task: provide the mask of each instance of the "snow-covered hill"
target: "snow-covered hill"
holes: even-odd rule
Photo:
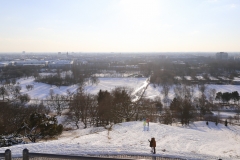
[[[86,154],[119,154],[142,155],[150,155],[150,149],[148,139],[155,137],[157,142],[156,155],[195,159],[215,159],[219,158],[226,159],[240,159],[240,127],[234,126],[230,126],[226,127],[220,123],[217,127],[213,122],[206,126],[205,122],[196,122],[187,127],[177,126],[170,126],[154,123],[150,123],[150,131],[143,131],[143,126],[142,122],[125,122],[127,123],[116,124],[110,132],[103,128],[90,128],[82,130],[65,131],[58,139],[46,142],[34,143],[9,147],[12,150],[13,156],[21,156],[23,148],[28,148],[31,152],[35,152],[79,155]],[[34,78],[18,79],[18,81],[20,86],[22,86],[21,93],[27,93],[34,99],[36,98],[41,99],[47,97],[51,88],[55,94],[67,94],[66,91],[74,92],[78,87],[77,85],[56,87],[42,83],[38,83],[34,82]],[[135,93],[146,86],[147,86],[148,82],[147,78],[100,78],[100,83],[97,85],[88,85],[84,87],[88,93],[96,94],[100,89],[105,90],[110,90],[122,86],[133,88]],[[218,91],[225,92],[240,91],[240,86],[228,85],[208,85],[207,88],[214,88]],[[153,98],[157,96],[162,96],[161,91],[161,87],[155,87],[151,84],[146,91],[146,97]],[[29,91],[25,87],[30,84],[34,84],[34,89]],[[169,98],[173,98],[174,96],[173,88],[172,87],[169,93]],[[0,152],[4,152],[7,148],[0,148]]]
[[[240,127],[234,126],[230,126],[226,127],[220,123],[217,127],[214,123],[210,122],[208,126],[203,122],[196,122],[187,127],[181,126],[174,126],[164,125],[157,123],[150,123],[150,131],[143,131],[143,123],[138,121],[139,122],[127,122],[114,125],[113,129],[109,132],[103,128],[94,128],[82,129],[70,131],[66,131],[56,140],[20,145],[9,147],[11,149],[13,156],[21,156],[23,148],[28,148],[32,152],[51,153],[72,155],[115,154],[144,155],[151,155],[148,139],[154,136],[157,142],[156,155],[171,157],[177,157],[191,159],[215,159],[220,158],[227,160],[240,159]],[[8,147],[0,148],[0,152],[4,152]]]

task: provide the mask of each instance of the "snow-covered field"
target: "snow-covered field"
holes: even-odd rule
[[[234,112],[227,112],[221,111],[223,112],[219,112],[219,116],[222,118],[225,118],[232,117],[236,116],[236,113]],[[216,111],[211,112],[216,115],[218,115],[218,112]]]
[[[217,85],[209,84],[211,85],[206,85],[206,93],[207,91],[207,90],[211,89],[215,89],[217,94],[218,91],[219,92],[231,92],[238,91],[240,94],[240,85]],[[146,97],[151,98],[155,98],[153,97],[160,96],[162,99],[163,97],[163,95],[161,93],[162,88],[157,86],[158,87],[154,87],[154,85],[150,84],[148,87],[147,91],[144,93],[146,93]],[[169,93],[168,97],[171,99],[173,99],[175,96],[173,87],[171,87]],[[197,86],[194,87],[195,93],[194,91],[194,96],[198,96],[199,92]],[[207,92],[206,95],[208,94]]]
[[[53,90],[55,94],[61,94],[65,95],[68,89],[71,93],[76,91],[78,87],[77,85],[65,86],[58,87],[53,85],[53,86],[47,84],[34,82],[34,78],[30,78],[24,79],[22,78],[17,81],[18,82],[22,88],[21,92],[29,94],[32,99],[42,99],[47,97],[45,96],[48,96],[51,89]],[[148,82],[148,78],[99,78],[100,82],[96,85],[86,84],[85,89],[88,93],[97,94],[101,88],[102,91],[103,90],[109,90],[109,91],[115,88],[116,87],[124,86],[125,87],[129,87],[133,89],[135,93],[146,86]],[[240,94],[240,85],[206,85],[208,89],[216,89],[216,92],[229,92],[238,91]],[[160,87],[155,87],[151,84],[152,85],[149,85],[145,93],[147,93],[144,95],[148,98],[153,98],[157,96],[163,97],[162,96],[161,92],[162,88]],[[173,99],[175,95],[174,94],[173,87],[172,87],[169,92],[168,98]],[[26,89],[26,85],[30,85],[28,84],[32,84],[34,85],[34,89],[29,91]],[[197,90],[195,94],[198,94]]]
[[[150,155],[150,149],[148,139],[155,137],[157,142],[156,155],[194,159],[216,159],[220,158],[224,159],[240,159],[240,127],[234,126],[230,126],[226,127],[220,123],[217,127],[214,123],[210,122],[208,126],[206,126],[205,122],[196,122],[187,127],[162,125],[157,123],[150,123],[150,131],[143,131],[143,126],[142,122],[125,122],[127,123],[116,124],[111,132],[109,132],[102,128],[92,128],[66,131],[56,140],[49,141],[45,142],[33,143],[22,145],[18,145],[10,147],[0,148],[0,152],[4,152],[7,148],[11,149],[13,156],[21,156],[23,148],[28,148],[31,152],[52,153],[72,155],[101,154],[118,154],[141,155]],[[34,78],[18,79],[19,84],[22,88],[21,92],[29,94],[32,99],[42,99],[49,95],[49,91],[52,89],[55,94],[66,94],[66,91],[74,92],[78,87],[77,85],[57,87],[41,83],[34,82]],[[98,85],[86,85],[85,90],[90,93],[95,94],[101,89],[104,90],[110,90],[120,86],[129,87],[133,89],[135,94],[149,83],[147,78],[99,78],[100,81]],[[209,85],[206,87],[216,89],[216,91],[227,92],[240,91],[240,86],[232,85]],[[153,85],[149,85],[146,91],[146,97],[151,98],[158,96],[162,98],[161,87],[154,87]],[[30,84],[34,84],[34,89],[29,91],[25,87]],[[171,88],[169,94],[170,99],[174,97],[173,87]]]
[[[40,83],[34,82],[34,78],[33,77],[31,78],[22,78],[17,81],[22,88],[21,92],[29,94],[29,96],[33,99],[42,99],[46,98],[49,94],[50,90],[53,90],[55,94],[66,95],[68,89],[70,92],[74,92],[78,89],[78,85],[65,86],[58,87],[54,85],[52,86],[44,83]],[[100,82],[98,85],[93,85],[89,84],[85,86],[86,93],[87,92],[93,94],[97,94],[101,88],[101,90],[108,90],[110,91],[116,87],[121,87],[123,86],[132,88],[135,92],[147,85],[146,84],[147,78],[99,78]],[[29,91],[26,89],[26,85],[34,85],[34,89]]]
[[[189,159],[204,159],[208,160],[221,158],[225,160],[229,160],[240,159],[240,127],[232,126],[225,127],[224,125],[220,124],[217,126],[213,123],[210,122],[208,126],[203,122],[196,122],[187,127],[179,125],[180,126],[174,126],[164,125],[157,123],[150,123],[150,131],[143,131],[143,123],[139,121],[137,122],[127,122],[114,125],[113,129],[108,133],[107,129],[99,128],[94,128],[82,129],[70,131],[66,131],[56,140],[20,145],[9,147],[0,148],[0,152],[4,152],[8,148],[12,150],[13,157],[21,156],[23,148],[28,148],[30,152],[50,153],[72,155],[116,154],[139,155],[151,155],[148,139],[155,137],[157,143],[156,152],[156,156],[177,157]]]

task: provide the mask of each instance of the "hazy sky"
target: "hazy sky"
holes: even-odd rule
[[[29,52],[94,52],[185,52],[189,51],[214,52],[222,51],[231,52],[240,52],[240,0],[0,0],[0,52],[20,52],[24,51]]]

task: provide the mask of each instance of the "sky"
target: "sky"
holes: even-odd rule
[[[20,0],[0,0],[0,52],[20,52],[24,51],[29,52],[217,52],[221,51],[228,52],[240,52],[240,0],[66,0]]]

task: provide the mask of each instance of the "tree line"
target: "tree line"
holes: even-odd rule
[[[223,92],[217,92],[216,96],[216,100],[222,103],[230,103],[228,102],[232,100],[233,102],[234,100],[235,105],[237,101],[238,103],[239,101],[239,93],[236,91],[232,92],[227,92],[221,93]]]
[[[101,90],[95,95],[85,92],[83,88],[79,87],[76,93],[73,94],[69,92],[67,96],[61,96],[57,94],[49,96],[49,101],[46,102],[48,105],[55,109],[55,112],[61,115],[63,110],[67,108],[69,109],[67,113],[67,121],[72,122],[79,129],[79,124],[83,124],[84,128],[92,126],[98,127],[102,126],[106,126],[112,123],[119,123],[125,121],[134,121],[141,120],[145,117],[153,117],[157,115],[161,111],[162,107],[161,100],[157,98],[153,100],[144,98],[138,98],[132,94],[133,90],[129,88],[123,87],[118,87],[110,91],[104,90],[106,91]]]
[[[18,96],[11,96],[12,100],[1,102],[0,109],[0,135],[4,136],[9,135],[21,135],[27,137],[30,141],[35,142],[40,138],[53,137],[59,135],[64,129],[62,125],[58,124],[57,117],[61,116],[65,116],[65,122],[73,125],[75,129],[93,127],[105,127],[110,125],[127,121],[140,121],[145,118],[149,118],[153,122],[159,122],[165,124],[180,123],[183,125],[187,125],[193,121],[206,120],[218,121],[219,117],[215,116],[210,112],[213,110],[217,110],[219,106],[213,102],[218,99],[219,94],[213,89],[209,89],[204,85],[199,85],[196,92],[196,86],[177,85],[173,88],[175,96],[173,100],[170,100],[168,96],[170,87],[167,85],[162,87],[163,100],[159,97],[155,97],[155,99],[149,99],[145,97],[145,88],[136,94],[133,94],[133,89],[124,87],[117,87],[110,91],[106,90],[101,90],[95,95],[86,92],[83,86],[80,86],[75,93],[67,91],[66,95],[55,94],[52,89],[49,92],[49,96],[43,100],[39,100],[39,103],[26,103],[30,100],[20,100],[19,97],[19,88],[15,88],[16,93],[12,92]],[[237,92],[231,92],[232,97],[236,96]],[[3,88],[7,88],[7,86],[3,86]],[[6,96],[2,94],[2,98]],[[56,116],[49,116],[53,114]]]
[[[221,105],[218,105],[218,103],[215,103],[216,101],[229,102],[229,100],[233,100],[235,105],[239,100],[239,95],[237,91],[231,93],[225,92],[224,93],[218,92],[217,94],[215,89],[209,89],[204,85],[198,85],[198,94],[196,95],[197,89],[193,86],[181,85],[177,85],[174,89],[175,96],[173,100],[171,100],[169,104],[166,104],[160,117],[160,122],[166,124],[170,124],[174,123],[179,122],[183,125],[188,125],[190,122],[202,120],[211,121],[215,121],[217,124],[220,119],[219,115],[213,115],[212,111],[218,111],[221,109]],[[240,119],[240,106],[236,104],[235,110],[237,110],[236,116],[228,118],[231,120],[235,118],[238,122]],[[168,92],[164,94],[166,98],[168,95]],[[163,86],[163,91],[166,90]]]
[[[67,95],[59,95],[50,90],[49,96],[44,100],[40,100],[40,103],[28,103],[24,101],[17,100],[17,97],[11,96],[11,100],[0,102],[0,145],[4,146],[12,144],[15,142],[12,138],[21,135],[21,137],[27,137],[31,142],[35,142],[39,139],[49,137],[53,137],[59,135],[64,129],[62,125],[58,124],[57,120],[57,116],[66,116],[65,122],[74,124],[76,128],[86,128],[91,126],[98,127],[105,127],[110,124],[120,123],[126,121],[141,120],[145,117],[152,117],[152,120],[161,110],[162,105],[160,99],[151,100],[142,97],[142,93],[138,93],[137,96],[132,94],[133,90],[129,88],[122,87],[118,87],[110,91],[104,91],[100,90],[97,95],[90,94],[84,91],[83,87],[79,87],[76,93],[67,92]],[[49,116],[53,114],[56,116]],[[10,136],[10,138],[5,138]]]

